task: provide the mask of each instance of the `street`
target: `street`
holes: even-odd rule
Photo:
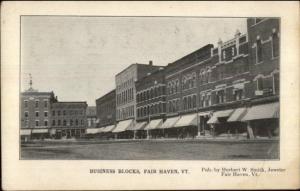
[[[139,140],[137,141],[109,141],[87,142],[74,142],[56,143],[40,142],[22,145],[21,150],[21,159],[49,159],[53,160],[69,159],[92,160],[238,160],[271,159],[279,159],[279,146],[278,141],[274,140],[264,141],[241,142],[223,141],[205,141],[187,140],[159,141]]]

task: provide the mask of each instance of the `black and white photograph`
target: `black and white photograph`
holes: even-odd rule
[[[1,5],[1,186],[4,190],[223,190],[300,189],[299,139],[300,131],[300,79],[299,35],[300,29],[299,2],[261,2],[247,1],[243,2],[211,1],[140,1],[3,1]]]
[[[108,16],[20,15],[20,125],[19,132],[21,160],[247,160],[280,160],[280,63],[281,21],[279,17],[259,17],[254,14],[252,17],[212,17],[190,16]]]

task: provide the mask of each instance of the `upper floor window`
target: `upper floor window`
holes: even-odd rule
[[[234,97],[236,101],[239,100],[241,100],[243,97],[243,90],[242,89],[238,89],[234,91]]]
[[[55,111],[53,109],[52,114],[52,116],[55,116]]]
[[[39,121],[37,121],[39,120],[35,121],[35,126],[39,126]]]
[[[57,111],[57,115],[60,116],[61,112],[59,111]]]
[[[38,108],[39,106],[39,101],[37,99],[35,102],[35,107]]]
[[[64,109],[63,111],[63,115],[66,115],[66,111]]]
[[[48,106],[48,101],[46,100],[44,100],[44,107],[47,108]]]
[[[26,99],[24,102],[24,107],[27,108],[28,106],[28,101]]]
[[[48,121],[46,119],[44,122],[44,126],[48,126]]]
[[[55,120],[52,120],[52,126],[55,126]]]
[[[48,117],[48,112],[46,111],[44,111],[44,117]]]
[[[258,39],[256,43],[256,63],[260,63],[264,60],[263,59],[262,44],[260,39]]]
[[[28,116],[28,112],[26,111],[25,110],[24,115],[27,119]]]
[[[279,80],[279,73],[275,73],[274,75],[273,73],[273,85],[274,83],[273,88],[273,93],[275,94],[279,94],[280,89],[279,88],[280,85]]]
[[[39,117],[39,112],[37,110],[35,113],[36,118],[37,117]]]
[[[218,97],[217,102],[218,103],[224,103],[225,101],[225,90],[219,90],[217,93],[217,99]]]
[[[272,54],[273,58],[278,57],[279,55],[279,39],[277,31],[276,33],[275,31],[272,35]]]
[[[263,90],[263,77],[262,79],[261,77],[257,79],[257,90]]]

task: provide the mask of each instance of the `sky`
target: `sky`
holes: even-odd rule
[[[216,46],[219,39],[226,41],[232,39],[237,29],[243,34],[246,33],[246,18],[226,18],[168,17],[84,17],[42,16],[22,16],[21,21],[21,89],[23,91],[29,88],[29,73],[31,73],[33,81],[33,88],[45,92],[53,91],[60,101],[87,101],[89,106],[94,106],[96,99],[102,96],[115,88],[115,75],[133,63],[148,63],[151,59],[154,65],[159,65],[164,66],[208,44],[212,44]]]

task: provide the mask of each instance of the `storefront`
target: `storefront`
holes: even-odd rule
[[[228,137],[230,136],[231,126],[229,123],[227,123],[228,118],[230,117],[234,110],[233,109],[229,109],[227,110],[215,111],[212,116],[207,122],[207,124],[209,124],[211,128],[211,130],[210,134],[214,137]]]
[[[280,111],[279,108],[279,104],[280,103],[276,102],[275,103],[271,103],[259,105],[252,106],[241,120],[247,123],[247,127],[248,135],[250,139],[259,138],[270,138],[279,136],[279,115]]]
[[[178,128],[174,128],[175,125],[180,118],[180,116],[176,116],[178,117],[173,117],[169,118],[162,124],[161,129],[165,130],[164,131],[164,136],[167,138],[172,138],[170,137],[177,138],[178,138],[178,134],[179,134]]]
[[[158,138],[163,137],[163,131],[164,131],[161,127],[163,123],[163,119],[155,119],[157,120],[152,120],[148,123],[144,129],[146,131],[147,137],[148,138]]]
[[[120,121],[116,126],[116,128],[112,131],[115,135],[115,138],[122,139],[132,139],[134,136],[134,132],[132,131],[128,131],[127,129],[133,128],[135,124],[134,125],[134,121],[133,119],[129,119],[129,120]]]
[[[143,131],[147,124],[146,122],[138,122],[140,123],[136,123],[134,126],[130,126],[127,130],[128,131],[133,131],[134,135],[133,139],[142,139],[147,137],[147,135],[145,131]]]

